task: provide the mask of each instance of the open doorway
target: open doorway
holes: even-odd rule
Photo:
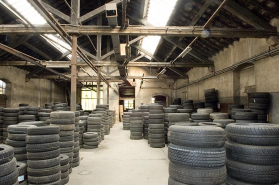
[[[167,98],[166,97],[161,95],[156,95],[158,96],[153,96],[152,99],[152,103],[157,103],[161,105],[163,105],[163,107],[166,107],[167,105]]]

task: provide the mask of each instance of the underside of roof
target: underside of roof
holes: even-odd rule
[[[245,29],[258,27],[252,17],[249,21],[246,15],[252,15],[269,25],[270,20],[279,16],[279,2],[275,0],[231,0],[225,6],[211,22],[209,27],[222,28],[241,28]],[[178,0],[174,10],[168,22],[168,26],[203,26],[210,18],[222,2],[218,0]],[[0,35],[0,42],[28,55],[43,61],[68,61],[69,59],[54,47],[43,39],[40,35]],[[205,38],[200,37],[192,46],[192,51],[183,58],[178,58],[175,63],[202,63],[211,62],[212,57],[232,44],[240,39],[235,37],[229,38],[220,38],[208,37],[210,30],[205,33]],[[163,36],[155,52],[151,58],[151,61],[164,62],[170,62],[176,59],[181,53],[194,39],[194,37],[175,37]],[[127,6],[127,11],[126,16],[129,20],[129,25],[147,25],[142,16],[142,0],[129,0]],[[91,35],[89,36],[83,35],[78,38],[78,45],[93,56],[97,56],[97,35]],[[80,0],[80,15],[81,17],[111,1],[109,0]],[[44,3],[70,17],[71,11],[66,3],[71,4],[71,0],[43,0]],[[21,24],[9,11],[0,5],[0,24]],[[101,57],[113,50],[113,45],[111,40],[111,36],[102,36],[101,45]],[[52,74],[49,70],[39,70],[40,67],[32,66],[16,66],[22,69],[34,73],[38,76]],[[0,50],[0,61],[22,61],[22,59],[10,53]],[[83,25],[98,25],[98,16],[82,22]],[[131,47],[131,61],[141,55],[137,47]],[[118,3],[118,23],[122,23],[122,8],[121,3]],[[101,25],[108,25],[108,21],[104,13],[98,15],[102,18]],[[53,13],[54,17],[58,20],[60,24],[71,24],[63,19]],[[165,74],[169,76],[177,76],[177,73],[172,70],[168,69]],[[193,68],[188,67],[178,69],[184,74]],[[54,69],[62,74],[68,72],[68,69]],[[126,36],[120,36],[120,42],[127,43]],[[136,61],[150,61],[149,57],[142,57]],[[241,6],[243,15],[236,11],[236,9]],[[140,46],[140,41],[133,43],[134,46]],[[129,42],[137,37],[129,36]],[[112,54],[110,60],[116,60]],[[92,61],[96,60],[89,56]],[[107,57],[102,60],[107,60]]]

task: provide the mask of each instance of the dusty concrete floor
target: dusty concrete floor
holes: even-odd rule
[[[101,144],[98,149],[92,150],[87,150],[83,149],[80,151],[81,161],[81,165],[73,170],[72,174],[70,174],[70,180],[69,185],[167,185],[168,179],[168,166],[167,147],[160,149],[156,149],[149,147],[147,140],[130,140],[129,137],[130,132],[122,130],[122,123],[117,123],[111,130],[110,136],[105,136],[105,140]]]

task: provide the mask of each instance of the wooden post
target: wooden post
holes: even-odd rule
[[[97,105],[101,104],[100,103],[100,86],[101,78],[100,80],[101,68],[100,67],[96,68],[98,69],[97,74]]]

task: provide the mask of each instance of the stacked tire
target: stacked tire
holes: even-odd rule
[[[96,105],[96,108],[97,112],[95,113],[99,113],[98,111],[102,112],[103,114],[103,118],[102,116],[104,128],[104,135],[109,135],[110,133],[111,124],[110,119],[108,115],[109,107],[109,105],[105,104],[107,105]]]
[[[50,119],[50,112],[44,112],[40,112],[38,113],[39,119],[39,120],[45,122],[45,124],[47,124],[47,120]],[[42,109],[41,111],[42,111],[44,110]],[[45,110],[46,111],[46,109],[44,109]]]
[[[79,151],[80,150],[79,143],[79,134],[80,130],[79,123],[80,119],[79,117],[80,113],[79,111],[75,111],[75,123],[74,136],[74,140],[73,157],[73,162],[71,163],[71,167],[73,168],[79,166],[80,162]]]
[[[131,112],[124,112],[123,115],[123,130],[130,130],[130,115],[133,113]]]
[[[0,143],[4,142],[3,141],[3,109],[4,108],[0,107]]]
[[[79,119],[80,117],[79,126],[79,145],[81,149],[83,146],[83,133],[87,132],[86,131],[85,127],[86,129],[86,127],[88,116],[80,116]]]
[[[232,108],[230,114],[231,119],[235,119],[233,120],[237,119],[235,118],[235,114],[238,112],[251,112],[251,110],[250,109],[236,108]]]
[[[53,108],[53,104],[49,103],[45,104],[44,108],[47,109],[52,109]]]
[[[108,135],[110,128],[108,123],[107,122],[107,111],[101,111],[97,110],[99,111],[93,111],[93,114],[101,114],[102,116],[101,115],[102,121],[101,123],[102,127],[101,131],[104,135]],[[87,131],[90,132],[92,131]]]
[[[193,113],[191,116],[192,121],[197,123],[202,122],[210,122],[210,115],[207,113]]]
[[[132,114],[130,116],[130,139],[135,140],[139,140],[143,138],[143,112],[142,112],[139,110],[133,110]]]
[[[150,105],[149,108],[149,141],[150,147],[155,148],[161,148],[165,147],[165,133],[164,116],[165,118],[163,107],[162,105]]]
[[[187,113],[170,113],[168,116],[169,123],[169,127],[176,124],[181,123],[189,122],[189,114]]]
[[[38,107],[27,107],[26,110],[25,114],[28,115],[33,115],[35,118],[34,122],[35,121],[39,121],[39,116],[38,115],[40,108]]]
[[[266,184],[264,185],[278,184],[279,182],[279,138],[278,139],[279,131],[279,125],[277,124],[254,123],[246,124],[235,123],[227,125],[227,135],[228,141],[226,142],[227,162],[227,169],[228,173],[227,182],[228,185],[253,184]]]
[[[190,109],[194,110],[194,101],[192,100],[184,100],[183,104],[183,108],[186,109]]]
[[[175,98],[173,101],[173,105],[181,105],[181,98]]]
[[[54,103],[53,107],[52,105],[53,111],[67,111],[68,104],[66,103]]]
[[[57,112],[52,112],[50,115],[51,119],[50,120],[52,126],[59,126],[60,130],[59,134],[60,152],[62,154],[68,155],[70,159],[70,166],[71,164],[72,166],[74,153],[73,154],[74,146],[74,139],[75,119],[75,112],[67,111],[55,111]],[[70,174],[72,170],[72,167],[70,167]]]
[[[148,141],[149,135],[148,131],[149,125],[149,111],[147,112],[145,112],[143,118],[143,135],[144,139],[147,139]]]
[[[3,143],[5,143],[5,142],[8,137],[7,127],[10,125],[17,125],[19,123],[18,119],[19,113],[19,109],[17,108],[4,108],[3,111]]]
[[[164,128],[165,140],[165,144],[168,144],[168,136],[167,136],[169,125],[169,117],[168,117],[170,113],[177,113],[178,109],[174,108],[170,108],[171,107],[167,108],[164,108]]]
[[[230,105],[228,105],[228,108],[229,118],[232,118],[231,111],[232,113],[232,109],[244,109],[244,105],[234,104]]]
[[[37,127],[33,125],[11,125],[7,128],[8,134],[8,139],[6,140],[6,144],[13,147],[14,149],[14,157],[20,162],[25,162],[26,164],[27,158],[26,139],[27,134],[27,130],[28,128]]]
[[[91,133],[92,132],[97,133],[99,138],[100,143],[104,138],[104,135],[102,121],[103,123],[102,118],[102,114],[90,114],[87,121],[87,132]],[[83,136],[84,138],[84,135]]]
[[[213,112],[217,112],[219,111],[218,104],[218,92],[214,89],[208,89],[204,91],[205,95],[205,108],[211,108],[215,111]]]
[[[260,92],[256,92],[254,93],[250,93],[249,106],[249,108],[253,111],[251,112],[256,112],[258,115],[258,122],[261,123],[266,123],[267,121],[267,117],[270,100],[270,93]]]
[[[18,179],[19,185],[25,185],[29,184],[27,182],[27,164],[22,162],[17,162],[16,165],[16,167],[19,173]]]
[[[214,123],[218,123],[222,125],[220,126],[224,129],[225,129],[227,125],[231,123],[235,123],[235,120],[231,119],[214,119],[213,121]]]
[[[195,113],[198,109],[205,108],[205,102],[197,102],[195,104],[194,102]]]
[[[83,134],[84,139],[84,143],[83,147],[86,149],[94,149],[98,148],[99,142],[100,142],[99,135],[98,133],[94,132],[88,132]]]
[[[236,111],[235,116],[236,123],[257,123],[258,121],[258,114],[255,112],[237,112]]]
[[[14,157],[14,151],[13,147],[6,145],[0,145],[0,183],[4,185],[11,185],[18,184],[18,179],[19,173],[16,167],[16,160]]]
[[[35,115],[19,115],[18,118],[20,123],[23,122],[29,122],[36,121],[35,118],[36,120]]]
[[[62,154],[60,154],[59,158],[60,158],[61,174],[61,185],[67,184],[69,181],[69,170],[70,168],[69,159],[70,161],[69,156]]]
[[[223,185],[226,179],[226,172],[225,159],[226,157],[224,145],[225,141],[225,131],[221,128],[216,127],[190,126],[182,126],[174,125],[169,128],[169,140],[171,144],[169,145],[168,156],[170,161],[169,168],[169,185],[182,185],[186,184],[199,185]]]
[[[27,131],[26,143],[27,143],[27,156],[28,160],[27,163],[28,169],[27,167],[28,183],[31,184],[51,184],[56,185],[61,184],[61,173],[60,158],[59,132],[60,130],[58,126],[46,126],[44,127],[38,127],[28,128]]]

